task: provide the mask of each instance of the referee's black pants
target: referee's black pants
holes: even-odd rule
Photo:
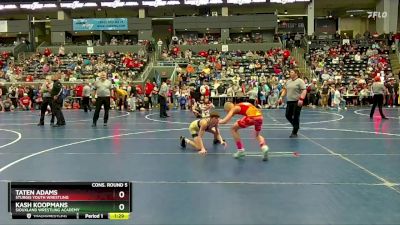
[[[106,123],[108,122],[110,106],[110,97],[97,97],[96,100],[96,106],[94,115],[93,120],[93,124],[96,124],[99,117],[100,111],[102,106],[104,106],[104,112],[105,110],[104,117],[104,123]]]
[[[302,107],[300,106],[298,106],[298,101],[289,101],[288,100],[286,109],[286,113],[285,115],[287,119],[291,124],[293,127],[292,135],[293,134],[297,134],[298,131],[300,127],[299,126],[300,122],[299,117],[300,119],[300,114]]]
[[[40,109],[41,111],[40,120],[39,124],[43,125],[44,123],[45,114],[47,110],[47,109],[49,105],[51,109],[53,112],[53,105],[52,107],[53,99],[50,97],[44,97]],[[54,120],[55,114],[53,113],[52,112],[50,124],[54,124]]]
[[[83,97],[82,100],[82,107],[84,110],[84,112],[87,112],[89,108],[89,112],[90,111],[92,110],[90,104],[90,97]]]
[[[370,114],[370,118],[374,118],[373,117],[375,110],[375,109],[378,104],[379,112],[382,118],[386,118],[384,114],[383,113],[382,109],[383,103],[383,97],[385,97],[381,94],[375,94],[373,97],[373,104]]]
[[[160,112],[160,117],[166,117],[168,116],[166,110],[167,112],[167,100],[164,96],[160,95],[159,96]]]
[[[63,102],[63,100],[61,96],[60,96],[55,100],[53,100],[53,103],[51,107],[52,107],[52,111],[54,115],[57,119],[57,125],[64,125],[66,124],[64,116],[62,112]]]

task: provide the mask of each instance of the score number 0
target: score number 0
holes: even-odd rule
[[[121,199],[125,197],[125,192],[124,191],[120,191],[118,195]],[[120,205],[119,203],[119,210],[122,211],[125,209],[125,205],[121,203]]]

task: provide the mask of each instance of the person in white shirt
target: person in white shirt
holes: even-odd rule
[[[345,105],[345,101],[342,96],[338,85],[337,85],[333,87],[334,92],[334,96],[333,103],[335,108],[336,106],[339,112],[342,109],[341,106],[343,107],[343,103],[344,105],[344,109],[347,110],[347,107]]]
[[[146,53],[144,49],[140,49],[138,52],[138,56],[142,58],[144,57]]]
[[[58,54],[60,55],[58,56],[64,56],[65,54],[65,49],[63,45],[62,44],[59,48]]]
[[[114,37],[113,36],[110,42],[110,45],[117,45],[118,40]]]
[[[335,64],[339,64],[339,56],[336,55],[332,60],[332,63]]]
[[[202,86],[200,88],[200,92],[202,96],[208,97],[210,94],[210,88],[206,82],[204,81]]]
[[[88,108],[90,112],[91,111],[92,111],[90,104],[90,98],[91,92],[92,90],[89,82],[85,81],[85,86],[83,88],[83,93],[82,106],[84,110],[84,112],[88,112]]]
[[[157,43],[158,48],[158,52],[161,53],[162,48],[163,44],[163,42],[160,38]]]
[[[226,92],[227,92],[227,96],[230,97],[235,97],[235,92],[232,85],[229,85],[229,86]]]
[[[208,97],[205,97],[203,102],[201,103],[200,104],[201,114],[202,118],[206,118],[210,116],[210,113],[211,109],[215,108],[214,104],[210,101]]]
[[[360,62],[361,60],[361,55],[359,51],[354,57],[354,59],[356,62]]]
[[[360,92],[359,96],[359,100],[361,104],[361,106],[365,104],[363,103],[367,103],[370,96],[370,90],[369,90],[367,85],[364,85],[364,87]]]
[[[258,96],[258,88],[259,87],[255,86],[248,92],[247,93],[248,97],[249,95],[249,103],[254,104],[252,105],[256,105],[256,103]]]
[[[274,109],[278,107],[278,96],[279,94],[277,90],[276,91],[272,91],[269,96],[268,99],[268,108],[270,108]]]
[[[172,38],[172,44],[175,44],[173,45],[178,44],[179,39],[175,34]]]

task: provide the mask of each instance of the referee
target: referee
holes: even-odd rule
[[[300,125],[300,114],[303,104],[305,98],[307,93],[305,82],[299,77],[300,72],[296,69],[292,69],[290,72],[290,79],[286,83],[278,101],[282,102],[283,97],[286,96],[287,100],[286,114],[285,115],[288,121],[292,124],[293,128],[290,138],[296,138]]]
[[[384,96],[385,92],[387,91],[386,88],[382,82],[381,84],[381,80],[379,76],[376,76],[374,79],[374,83],[372,84],[373,100],[373,105],[370,113],[370,117],[372,120],[375,110],[376,106],[378,105],[380,116],[381,114],[382,119],[388,119],[383,113],[382,109]]]
[[[160,113],[160,118],[165,118],[169,117],[167,114],[167,101],[169,89],[168,84],[165,82],[163,82],[160,88],[158,95],[159,95]],[[167,81],[168,83],[170,82],[168,81]]]
[[[57,119],[57,123],[52,127],[59,127],[64,126],[66,125],[64,117],[62,112],[63,102],[62,94],[63,90],[63,86],[60,81],[61,75],[62,74],[58,73],[53,76],[53,86],[51,92],[51,97],[53,97],[53,104],[51,105],[53,114],[54,114]]]
[[[44,126],[45,113],[46,113],[48,106],[50,106],[51,110],[53,110],[53,106],[52,105],[53,99],[51,98],[51,94],[50,92],[52,88],[51,79],[51,77],[46,77],[46,80],[41,87],[40,91],[42,95],[43,102],[42,102],[40,110],[41,110],[40,121],[38,125],[39,126]],[[54,123],[54,118],[55,114],[53,112],[51,115],[51,119],[50,124],[53,125]]]
[[[110,98],[112,90],[112,85],[111,81],[107,79],[107,75],[106,72],[100,72],[99,77],[100,75],[100,80],[96,81],[94,85],[94,89],[95,91],[94,96],[97,96],[95,104],[95,112],[93,118],[93,122],[92,127],[96,127],[97,125],[97,121],[99,118],[100,111],[102,106],[104,106],[104,126],[107,126],[108,119],[109,115],[110,103]]]

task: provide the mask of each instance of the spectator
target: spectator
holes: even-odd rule
[[[268,108],[269,108],[273,109],[278,108],[278,92],[274,91],[273,90],[268,98]]]
[[[14,109],[15,109],[12,101],[10,97],[6,97],[6,100],[3,101],[1,107],[2,105],[2,112],[7,112],[14,111]]]
[[[315,79],[313,79],[311,84],[308,86],[307,90],[309,94],[309,105],[314,108],[318,105],[318,91],[317,80]]]
[[[249,95],[249,103],[251,103],[253,105],[257,105],[256,102],[257,104],[258,94],[258,90],[257,86],[254,86],[249,92],[247,92],[248,97]]]
[[[62,45],[59,47],[58,54],[58,55],[62,57],[65,56],[65,50],[64,45]]]
[[[22,110],[31,110],[32,108],[32,102],[27,93],[24,93],[24,95],[21,99],[20,97],[19,103]]]
[[[153,91],[154,87],[154,84],[149,81],[151,80],[147,80],[145,87],[145,94],[149,101],[150,109],[153,107],[152,96]]]
[[[328,106],[328,98],[330,89],[328,85],[327,81],[326,82],[325,80],[323,84],[320,93],[321,91],[321,104],[323,108],[327,108]]]
[[[92,111],[90,103],[90,96],[91,90],[90,83],[86,81],[84,87],[83,86],[82,97],[82,107],[84,110],[84,112]]]
[[[162,38],[160,38],[157,43],[158,49],[158,53],[161,53],[162,51],[163,41],[160,39]]]

